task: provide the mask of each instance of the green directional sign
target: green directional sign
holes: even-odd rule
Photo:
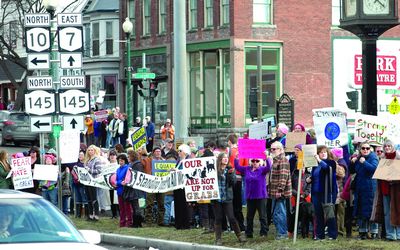
[[[149,71],[149,69],[147,68],[138,68],[137,71],[139,73],[148,73]]]
[[[133,73],[133,78],[138,79],[155,79],[156,76],[155,73],[135,73],[134,75]]]

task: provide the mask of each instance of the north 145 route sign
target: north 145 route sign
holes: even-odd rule
[[[60,112],[64,113],[73,114],[77,114],[89,112],[90,108],[90,106],[89,93],[74,89],[75,90],[68,90],[59,94],[60,96]]]
[[[50,93],[43,90],[37,90],[29,93],[30,94],[25,94],[25,108],[26,112],[30,114],[41,115],[50,114],[55,112],[55,97],[54,93]]]

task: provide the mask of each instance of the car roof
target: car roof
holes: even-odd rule
[[[42,197],[34,194],[33,194],[25,192],[17,191],[19,190],[5,189],[0,189],[0,199],[18,198],[20,199],[29,198],[40,198]]]

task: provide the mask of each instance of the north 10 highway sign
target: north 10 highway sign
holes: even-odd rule
[[[26,37],[25,35],[26,43],[26,52],[49,52],[50,48],[50,28],[37,27],[35,28],[27,28],[26,31]],[[16,31],[11,31],[14,32]]]
[[[27,113],[37,115],[43,115],[50,114],[55,112],[55,97],[54,93],[50,93],[43,90],[37,90],[29,93],[30,94],[25,94],[25,109]]]
[[[77,114],[89,112],[90,108],[90,106],[89,93],[74,89],[75,90],[68,90],[59,94],[60,96],[60,112],[64,113],[73,114]]]

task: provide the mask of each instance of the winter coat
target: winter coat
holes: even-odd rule
[[[137,160],[137,161],[130,163],[129,166],[133,171],[140,172],[144,172],[144,167],[141,161]],[[142,198],[145,196],[143,191],[135,189],[133,190],[135,190],[133,199],[137,199]]]
[[[226,195],[225,199],[223,200],[219,200],[219,202],[228,203],[228,202],[232,202],[233,198],[233,187],[236,182],[236,176],[234,172],[230,173],[229,174],[229,170],[233,167],[227,166],[223,172],[224,173],[218,174],[218,182],[220,182],[225,176],[225,188],[224,192]],[[221,194],[221,185],[219,185],[220,191]]]
[[[374,197],[375,192],[377,187],[377,183],[376,179],[371,179],[379,163],[378,158],[374,152],[371,152],[368,156],[364,156],[365,162],[361,164],[358,157],[357,161],[350,166],[354,168],[356,175],[355,180],[354,201],[354,207],[353,212],[355,217],[369,220],[371,216]]]
[[[266,179],[267,173],[271,170],[271,165],[269,161],[267,161],[267,166],[261,166],[253,171],[251,166],[244,167],[239,165],[238,158],[235,161],[235,167],[239,172],[245,176],[246,192],[246,199],[263,199],[268,198],[267,192]]]
[[[318,194],[323,198],[321,202],[325,203],[325,191],[327,191],[327,202],[335,203],[338,191],[337,183],[336,178],[336,162],[332,160],[322,160],[317,166],[312,168],[311,178],[312,180],[312,196]],[[330,172],[330,167],[332,170],[332,179],[329,178]],[[326,188],[326,178],[328,178],[328,185]],[[330,188],[332,185],[332,189]]]
[[[7,179],[6,178],[9,173],[9,171],[6,171],[2,163],[0,163],[0,189],[7,189],[11,188],[12,184],[12,179],[11,177]]]

